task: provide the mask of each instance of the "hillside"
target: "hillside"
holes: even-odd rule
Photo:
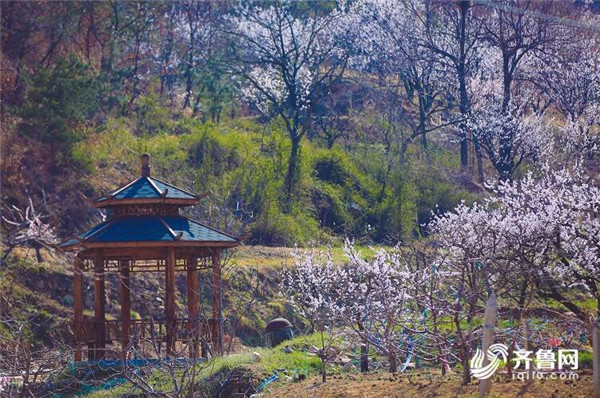
[[[489,397],[600,397],[600,0],[250,0],[30,1],[0,0],[0,396],[26,398],[69,397],[183,398],[284,397],[477,396],[477,383]],[[526,386],[512,378],[528,375],[531,369],[540,380]],[[272,349],[266,346],[282,337],[290,338]]]
[[[1,312],[3,319],[31,320],[33,337],[38,345],[50,344],[53,338],[60,336],[65,340],[71,338],[72,307],[73,267],[68,256],[41,250],[45,262],[37,263],[33,251],[16,250],[1,271],[0,283],[2,302]],[[245,345],[261,345],[265,325],[271,319],[282,316],[289,318],[301,328],[302,322],[296,320],[294,314],[278,296],[280,279],[279,269],[291,265],[292,248],[241,247],[231,258],[225,259],[224,272],[227,276],[225,283],[225,318],[240,321],[230,333],[237,335]],[[133,301],[138,299],[137,308],[151,307],[161,293],[156,290],[156,276],[150,275],[141,276],[136,282]],[[118,291],[115,280],[109,276],[109,303],[108,316],[118,316]],[[201,288],[205,293],[202,298],[205,302],[201,307],[209,307],[210,284],[201,274]],[[93,308],[93,302],[86,302],[86,308]],[[180,294],[177,300],[183,300]],[[184,306],[178,301],[177,306]]]

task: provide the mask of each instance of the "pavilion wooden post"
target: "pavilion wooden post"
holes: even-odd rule
[[[131,306],[130,295],[130,260],[119,260],[120,278],[120,290],[119,288],[121,307],[121,343],[122,347],[121,356],[122,360],[127,360],[127,347],[129,343],[131,311],[130,310]]]
[[[222,354],[223,340],[223,324],[221,304],[222,303],[221,278],[220,249],[214,249],[212,257],[213,279],[213,321],[214,328],[213,333],[214,351],[217,353]]]
[[[74,285],[73,300],[74,322],[74,330],[75,344],[74,361],[83,361],[83,354],[81,345],[83,338],[82,322],[83,320],[83,261],[79,255],[77,254],[74,259]]]
[[[105,358],[106,329],[105,318],[105,303],[106,299],[105,288],[104,263],[104,257],[102,251],[99,249],[95,251],[94,258],[94,278],[95,300],[95,344],[94,359],[99,360]]]
[[[201,337],[202,329],[199,323],[199,284],[197,264],[197,260],[196,256],[190,256],[187,261],[187,270],[186,281],[187,289],[188,311],[188,333],[191,340],[190,351],[190,357],[195,358],[199,357],[199,340]]]
[[[170,246],[167,250],[165,273],[166,289],[166,303],[165,307],[166,313],[166,343],[167,355],[174,355],[175,351],[176,328],[175,305],[175,248]]]

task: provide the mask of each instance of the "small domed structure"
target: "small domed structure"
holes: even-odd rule
[[[289,339],[293,338],[293,327],[291,323],[286,319],[282,318],[277,318],[272,320],[267,324],[265,337],[266,343],[268,347],[274,347],[278,345],[282,342]]]

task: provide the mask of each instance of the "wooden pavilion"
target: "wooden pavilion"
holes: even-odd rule
[[[196,357],[212,349],[213,355],[222,352],[223,323],[221,305],[221,250],[238,246],[238,240],[232,236],[180,215],[180,208],[197,204],[201,197],[150,176],[149,154],[142,155],[141,177],[93,201],[95,207],[107,210],[107,220],[60,244],[60,250],[75,252],[74,271],[74,315],[75,361],[82,361],[84,352],[83,347],[88,346],[87,360],[105,359],[108,344],[121,342],[121,358],[127,358],[131,340],[144,335],[157,339],[160,346],[165,343],[167,355],[175,355],[176,341],[185,341],[190,347],[189,355]],[[160,319],[131,319],[131,272],[151,272],[163,274],[165,282],[164,317]],[[106,277],[107,273],[117,273],[119,282],[120,319],[106,320]],[[212,270],[212,319],[200,314],[199,272],[203,269]],[[187,310],[186,317],[177,317],[176,312],[175,278],[178,271],[186,271],[186,282]],[[84,289],[86,273],[93,273],[94,306],[93,317],[84,318]]]

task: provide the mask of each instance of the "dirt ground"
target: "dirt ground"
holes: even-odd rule
[[[395,376],[385,373],[372,375],[344,374],[331,376],[326,383],[322,384],[319,377],[310,378],[302,382],[274,385],[265,393],[265,397],[298,398],[433,398],[478,397],[478,385],[475,381],[464,387],[460,387],[460,381],[458,377],[443,378],[438,375],[419,374]],[[579,374],[579,380],[553,380],[533,381],[529,386],[526,382],[506,380],[506,376],[495,376],[489,398],[590,398],[592,394],[592,384],[591,375],[583,372]]]

